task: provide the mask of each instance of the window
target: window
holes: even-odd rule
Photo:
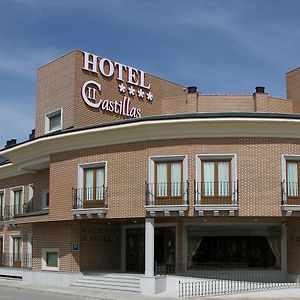
[[[58,271],[59,269],[59,250],[56,248],[45,248],[43,249],[42,250],[42,270]]]
[[[48,114],[47,113],[45,120],[45,133],[54,132],[62,129],[62,109],[59,110]]]
[[[3,217],[4,215],[5,201],[4,190],[3,190],[1,191],[0,192],[0,217]]]
[[[286,164],[287,172],[286,176],[287,184],[287,196],[290,197],[298,197],[299,195],[299,179],[300,161],[287,161]]]
[[[49,207],[49,190],[47,189],[48,190],[43,190],[42,193],[42,209],[48,209]]]
[[[155,170],[156,174],[155,179],[155,189],[156,197],[180,197],[182,194],[182,161],[159,161],[155,163]]]
[[[222,197],[229,197],[230,195],[231,187],[230,168],[231,170],[230,161],[223,161],[213,160],[211,161],[202,161],[202,165],[201,168],[202,172],[201,176],[202,180],[202,195],[208,197],[215,197],[213,196]]]
[[[105,180],[105,168],[103,167],[96,167],[94,168],[90,168],[84,169],[84,201],[93,201],[104,200]]]
[[[23,189],[19,188],[21,189],[14,189],[13,192],[13,199],[14,215],[17,215],[22,213],[23,211]]]
[[[21,267],[21,262],[22,242],[22,238],[20,237],[12,237],[13,249],[13,267]]]

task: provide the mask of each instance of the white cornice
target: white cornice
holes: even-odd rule
[[[139,122],[128,123],[62,133],[57,135],[47,136],[21,144],[11,148],[0,151],[0,155],[9,158],[14,164],[25,164],[37,158],[50,156],[51,154],[73,150],[89,148],[101,146],[153,140],[181,139],[188,138],[231,137],[268,137],[291,138],[300,138],[300,120],[296,119],[245,118],[237,117],[231,117],[229,118],[200,118],[161,120],[147,120]]]

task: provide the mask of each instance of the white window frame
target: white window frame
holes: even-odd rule
[[[5,189],[1,189],[0,192],[0,194],[3,194],[3,197],[1,205],[2,209],[0,212],[0,214],[3,218],[4,217],[5,203],[6,205],[5,201],[6,203],[5,199],[6,193]]]
[[[21,239],[21,245],[20,250],[21,262],[23,262],[24,257],[23,252],[24,254],[24,243],[22,234],[17,233],[13,233],[9,235],[9,251],[8,253],[13,255],[13,238],[17,238],[20,237]],[[13,259],[9,259],[9,265],[12,266],[13,266]]]
[[[285,204],[287,200],[287,161],[296,161],[296,162],[300,161],[300,155],[295,155],[283,154],[282,157],[282,182],[284,182],[283,187],[282,185],[283,191],[283,199],[282,199]],[[298,180],[300,180],[299,177]]]
[[[155,163],[160,162],[182,161],[182,182],[187,182],[188,178],[188,156],[186,155],[169,155],[167,156],[150,156],[149,159],[149,168],[148,179],[148,183],[153,183],[153,184],[149,186],[149,189],[150,193],[154,194],[155,173]],[[188,193],[184,193],[183,198],[184,203],[187,204],[188,197]]]
[[[83,189],[84,187],[84,171],[85,169],[104,168],[104,186],[107,187],[107,161],[97,161],[99,162],[87,163],[79,164],[78,167],[78,177],[77,188],[79,189]],[[78,199],[79,202],[84,200],[82,199]],[[78,202],[77,204],[79,204]]]
[[[61,108],[59,109],[46,114],[45,117],[45,134],[55,132],[61,130],[63,127],[63,108]],[[57,116],[58,115],[60,115],[61,119],[61,121],[60,128],[59,128],[52,130],[50,128],[50,118]]]
[[[10,207],[13,207],[14,205],[14,192],[16,191],[20,191],[21,189],[22,193],[21,202],[21,208],[23,213],[24,197],[24,186],[22,185],[23,186],[19,186],[11,187],[10,190]]]
[[[201,173],[202,162],[213,160],[227,160],[231,162],[231,183],[236,182],[235,183],[235,184],[236,185],[232,184],[231,185],[232,198],[234,195],[235,189],[237,185],[237,155],[235,154],[196,154],[196,183],[201,181],[202,180],[201,175],[202,171]],[[199,193],[196,193],[196,203],[200,203],[198,202],[201,201]]]
[[[60,260],[59,257],[59,248],[42,248],[41,266],[42,271],[43,270],[52,271],[59,271]],[[56,267],[47,266],[47,253],[50,252],[57,252],[58,256],[58,266]]]
[[[47,199],[47,194],[49,194],[49,189],[45,189],[41,191],[41,206],[42,210],[48,210],[49,208],[50,207],[46,205]]]

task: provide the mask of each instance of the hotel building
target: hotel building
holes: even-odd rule
[[[35,128],[27,141],[19,143],[11,139],[0,152],[0,276],[16,276],[33,283],[68,285],[81,281],[87,274],[118,273],[123,276],[134,274],[140,278],[134,289],[146,293],[156,293],[167,289],[167,278],[177,275],[195,275],[207,270],[227,270],[300,275],[300,68],[286,73],[287,99],[280,99],[268,95],[263,87],[256,87],[252,95],[204,95],[194,87],[186,87],[154,76],[132,67],[76,49],[38,69]]]

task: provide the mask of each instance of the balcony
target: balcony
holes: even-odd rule
[[[299,186],[298,182],[289,182],[283,181],[281,186],[282,196],[282,209],[285,213],[287,216],[291,216],[293,212],[299,212],[300,210],[300,203]]]
[[[221,212],[228,212],[230,216],[234,216],[236,211],[238,210],[238,181],[226,182],[196,182],[195,180],[194,184],[195,202],[194,207],[197,212],[199,216],[203,216],[206,212],[210,212],[215,216],[219,216]]]
[[[103,187],[81,188],[72,188],[73,202],[73,207],[72,211],[77,219],[81,219],[88,218],[86,219],[104,218],[107,212],[108,208],[108,204],[107,200],[108,198],[107,187],[101,186]]]
[[[2,215],[0,217],[0,221],[5,222],[12,223],[15,218],[32,216],[39,215],[48,214],[50,210],[46,209],[42,209],[40,205],[36,206],[32,200],[28,203],[21,204],[15,205],[6,206],[0,211],[2,211]]]
[[[188,181],[184,182],[180,182],[158,183],[146,183],[146,203],[145,207],[146,211],[150,213],[151,216],[155,216],[157,212],[163,212],[165,216],[170,216],[171,212],[179,213],[180,216],[184,216],[189,206],[189,182]]]

